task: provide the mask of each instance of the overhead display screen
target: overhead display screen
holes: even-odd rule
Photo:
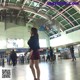
[[[24,43],[23,39],[7,39],[7,48],[23,48],[24,44]]]

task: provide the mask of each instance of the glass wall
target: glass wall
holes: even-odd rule
[[[47,43],[46,39],[39,39],[40,48],[42,48],[47,47]]]
[[[6,40],[0,40],[0,49],[5,49],[6,47]]]
[[[13,48],[24,48],[24,45],[25,43],[23,39],[11,38],[9,38],[5,40],[0,40],[0,49]],[[48,47],[47,42],[47,40],[45,39],[39,39],[39,42],[40,48],[44,48]],[[28,45],[27,47],[29,47]],[[27,44],[27,41],[26,42]]]

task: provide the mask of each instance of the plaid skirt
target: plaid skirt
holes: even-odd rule
[[[40,59],[40,52],[38,51],[33,51],[30,56],[31,61],[32,60],[36,60]]]

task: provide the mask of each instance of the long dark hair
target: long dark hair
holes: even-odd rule
[[[38,38],[38,33],[37,29],[33,27],[32,29],[31,27],[31,31],[32,35],[37,36]]]

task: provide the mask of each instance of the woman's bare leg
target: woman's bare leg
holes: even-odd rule
[[[34,60],[30,60],[30,66],[32,73],[34,77],[35,80],[36,78],[34,66]]]
[[[34,60],[35,67],[37,72],[37,80],[40,80],[40,71],[39,64],[39,60]]]

